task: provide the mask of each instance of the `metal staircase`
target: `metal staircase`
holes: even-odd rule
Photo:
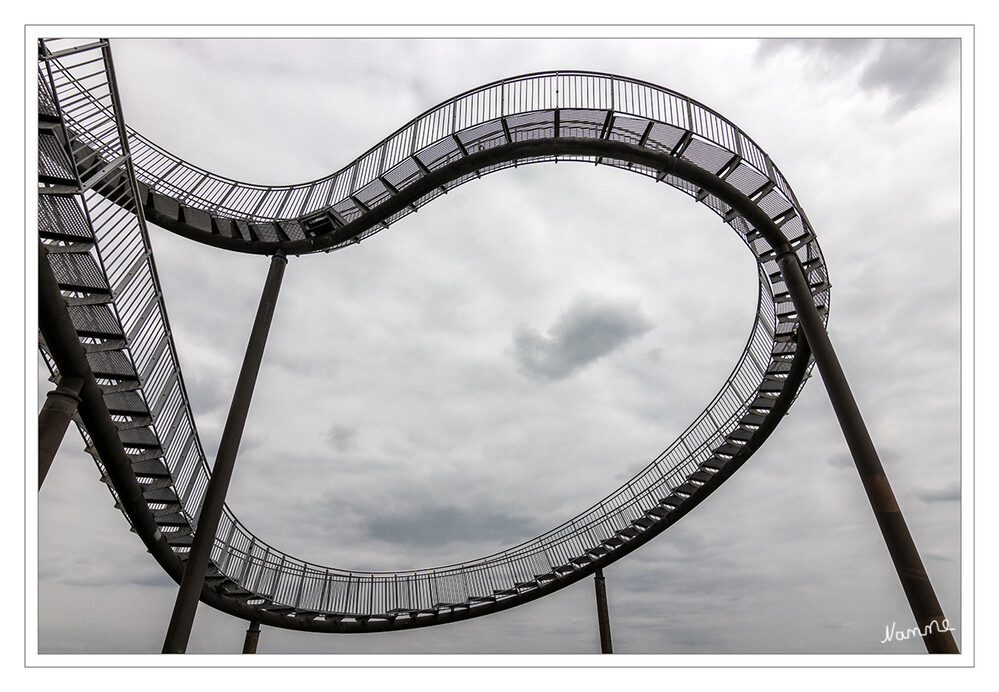
[[[190,410],[145,227],[145,219],[201,242],[244,252],[297,254],[338,249],[385,228],[453,187],[516,164],[574,160],[622,168],[665,182],[708,206],[736,231],[757,259],[759,282],[758,314],[743,354],[715,398],[677,440],[621,488],[553,530],[499,553],[455,565],[390,573],[357,571],[312,564],[285,554],[255,537],[226,509],[218,529],[202,599],[214,607],[274,626],[329,632],[363,632],[407,628],[465,619],[525,603],[564,587],[623,557],[670,526],[702,501],[752,455],[786,414],[812,365],[775,258],[777,249],[745,216],[703,185],[663,166],[683,164],[738,191],[772,220],[801,260],[821,313],[828,308],[829,285],[818,244],[790,189],[768,157],[738,129],[701,105],[654,85],[592,73],[547,73],[506,80],[461,95],[418,117],[340,171],[318,181],[283,187],[260,187],[223,179],[166,153],[125,126],[118,104],[108,42],[41,42],[39,58],[39,240],[101,402],[85,398],[81,408],[95,421],[79,420],[85,443],[130,523],[171,576],[178,580],[197,525],[209,471]],[[40,349],[56,380],[67,362],[44,339]],[[114,440],[91,434],[104,417],[114,427]]]
[[[163,303],[127,165],[128,158],[118,122],[107,42],[97,42],[60,51],[42,43],[39,58],[39,149],[38,228],[40,250],[62,297],[73,333],[85,355],[86,363],[128,465],[128,470],[141,490],[142,500],[169,547],[182,559],[195,526],[196,503],[182,504],[170,465],[176,459],[177,443],[200,447],[182,390]],[[120,508],[116,481],[86,427],[81,425],[86,451],[93,456]],[[43,339],[40,349],[56,380],[61,373],[52,349]],[[105,138],[98,155],[90,130]],[[187,430],[188,442],[180,443],[177,432]],[[88,130],[80,130],[80,118],[86,118]],[[171,572],[177,570],[179,562],[170,563]]]

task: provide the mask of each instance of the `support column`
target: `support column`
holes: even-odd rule
[[[255,654],[260,633],[260,624],[259,620],[251,620],[248,628],[246,631],[242,654]]]
[[[601,568],[597,568],[594,578],[599,630],[602,654],[613,654],[609,614],[605,582],[605,579]]]
[[[39,414],[39,466],[38,485],[39,491],[63,439],[72,417],[76,412],[81,399],[80,394],[84,382],[80,377],[62,376],[59,380],[55,389],[47,393],[46,401]]]
[[[199,518],[194,540],[187,562],[163,648],[163,653],[185,653],[204,581],[246,419],[287,260],[283,252],[278,251],[272,258],[225,426]]]
[[[877,453],[815,305],[796,253],[779,255],[778,260],[800,322],[845,437],[899,578],[920,631],[924,633],[923,641],[929,653],[959,653],[958,649],[898,505]]]

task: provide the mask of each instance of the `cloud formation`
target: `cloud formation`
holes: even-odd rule
[[[586,366],[620,348],[630,341],[650,330],[653,326],[634,304],[587,297],[578,299],[563,312],[544,336],[538,329],[525,326],[519,328],[514,335],[514,356],[522,373],[531,379],[555,381],[564,379]]]
[[[826,76],[849,73],[856,68],[860,69],[858,84],[866,92],[886,94],[889,100],[888,115],[901,117],[926,101],[948,84],[953,71],[957,68],[961,43],[956,39],[874,39],[830,38],[816,39],[769,40],[761,43],[758,52],[759,58],[768,59],[787,49],[794,50],[810,61],[809,67]]]
[[[373,518],[366,528],[370,537],[391,545],[423,547],[458,542],[497,541],[501,543],[512,543],[533,535],[539,531],[536,522],[520,517],[511,517],[502,512],[489,508],[468,509],[452,505],[422,505],[382,514]]]

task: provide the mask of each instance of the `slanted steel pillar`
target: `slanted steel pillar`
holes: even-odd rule
[[[246,631],[242,654],[255,654],[260,633],[260,624],[259,620],[251,620],[248,628]]]
[[[211,554],[250,403],[287,260],[282,251],[278,251],[272,258],[225,426],[199,518],[192,547],[187,562],[163,648],[163,653],[185,653]]]
[[[40,489],[72,418],[76,412],[81,399],[80,395],[83,385],[82,377],[61,376],[55,389],[47,393],[45,402],[39,414],[39,444],[38,448],[39,458],[39,468],[38,485]]]
[[[877,453],[815,305],[796,253],[786,253],[777,258],[796,310],[801,327],[811,349],[833,407],[841,426],[891,557],[929,653],[959,653],[954,639],[898,505]]]
[[[605,579],[601,568],[597,568],[594,578],[599,630],[602,654],[611,654],[613,653]]]

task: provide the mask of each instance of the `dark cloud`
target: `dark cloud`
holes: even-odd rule
[[[874,91],[883,90],[890,94],[892,101],[891,112],[897,115],[904,114],[928,99],[943,86],[950,72],[956,66],[959,55],[959,41],[951,39],[906,39],[881,41],[878,55],[865,69],[860,80],[861,87]]]
[[[767,60],[786,50],[796,51],[807,60],[812,71],[824,78],[839,76],[859,69],[859,86],[869,93],[885,93],[889,99],[889,114],[897,117],[905,114],[926,101],[947,84],[959,61],[960,43],[959,39],[874,39],[829,38],[825,39],[778,39],[762,41],[757,53],[758,59]]]
[[[589,364],[609,354],[650,330],[652,326],[635,305],[590,298],[578,300],[562,313],[550,329],[547,336],[530,327],[521,327],[514,336],[514,356],[521,371],[530,378],[541,380],[561,380]]]
[[[333,424],[326,434],[326,440],[332,445],[336,451],[342,453],[351,451],[356,445],[358,433],[356,429],[345,426]]]
[[[933,503],[940,502],[960,502],[961,498],[961,490],[959,485],[955,484],[950,486],[924,491],[917,496],[925,502]]]

